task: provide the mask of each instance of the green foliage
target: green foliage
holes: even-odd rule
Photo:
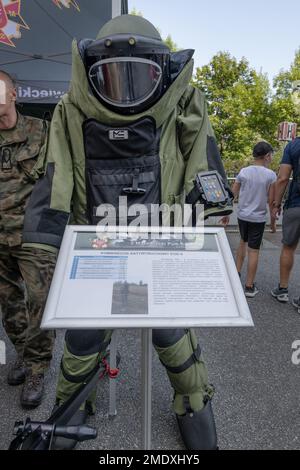
[[[143,15],[141,11],[138,11],[135,7],[130,11],[130,15],[139,16],[143,17]]]
[[[267,77],[250,67],[249,63],[244,57],[239,61],[227,52],[220,52],[214,56],[209,64],[197,69],[193,81],[193,85],[201,89],[206,95],[208,102],[208,109],[220,148],[221,154],[228,172],[235,173],[243,166],[249,164],[252,159],[252,151],[254,144],[260,140],[266,140],[271,143],[277,152],[272,166],[277,168],[282,152],[277,137],[278,123],[285,120],[297,122],[297,116],[296,107],[292,99],[291,92],[293,88],[293,82],[300,79],[300,49],[289,72],[281,71],[274,81],[276,92],[274,96]]]
[[[278,142],[277,137],[278,124],[283,121],[296,122],[300,130],[300,85],[298,91],[294,89],[295,82],[300,81],[300,48],[296,51],[294,60],[289,69],[280,71],[273,81],[274,92],[267,77],[253,69],[246,58],[238,60],[228,52],[220,52],[213,57],[209,64],[196,69],[192,84],[204,92],[208,102],[208,110],[226,168],[229,174],[235,174],[239,169],[252,161],[252,148],[260,140],[266,140],[272,144],[275,150],[275,154],[272,166],[276,171],[279,166],[283,150],[285,144]],[[171,51],[177,51],[178,47],[169,34],[164,40]],[[144,16],[135,7],[130,14]]]
[[[244,57],[239,61],[226,52],[219,52],[213,58],[209,64],[197,69],[193,84],[205,93],[208,101],[208,109],[220,148],[221,153],[228,171],[235,172],[242,166],[248,163],[251,158],[253,145],[259,140],[267,140],[274,143],[274,129],[270,112],[270,102],[271,94],[268,80],[265,75],[258,73],[250,67],[248,62]]]
[[[176,43],[173,40],[171,36],[172,35],[168,35],[164,40],[164,43],[169,47],[170,51],[174,52],[178,51],[178,47]]]
[[[294,60],[290,67],[288,71],[281,70],[274,80],[274,87],[276,90],[276,98],[288,98],[291,96],[293,89],[293,83],[300,80],[300,48],[296,51]]]
[[[287,121],[296,122],[300,128],[300,107],[296,99],[296,95],[300,95],[298,91],[293,91],[294,83],[300,80],[300,48],[296,51],[294,60],[288,71],[281,70],[274,80],[275,95],[272,101],[272,111],[274,120],[278,122]]]

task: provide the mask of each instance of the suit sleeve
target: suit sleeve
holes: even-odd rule
[[[23,244],[36,244],[59,248],[61,243],[64,231],[69,219],[71,202],[73,190],[73,172],[72,157],[69,144],[63,103],[61,101],[57,106],[51,123],[46,155],[44,175],[39,179],[35,185],[28,204],[25,215],[23,235]]]
[[[190,87],[188,91],[184,96],[181,102],[182,107],[180,116],[178,118],[179,142],[183,157],[186,162],[185,181],[185,195],[189,194],[193,190],[195,177],[199,172],[216,170],[221,176],[227,189],[231,192],[229,186],[226,174],[212,127],[208,116],[206,100],[203,94],[197,89]]]
[[[185,179],[186,191],[190,191],[193,187],[193,182],[197,173],[201,171],[213,170],[217,170],[227,184],[227,179],[223,164],[212,127],[208,116],[206,100],[203,94],[197,89],[190,87],[187,92],[183,97],[181,101],[181,113],[178,118],[179,136],[180,145],[183,156],[187,162]]]

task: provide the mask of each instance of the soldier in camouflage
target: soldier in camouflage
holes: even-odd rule
[[[44,121],[21,115],[16,108],[16,92],[14,82],[6,72],[0,70],[0,234],[0,302],[3,326],[17,353],[17,359],[10,369],[7,378],[9,385],[24,384],[21,396],[22,407],[33,408],[41,403],[44,386],[44,372],[49,365],[52,355],[54,332],[40,330],[40,323],[56,260],[56,251],[45,248],[22,246],[22,233],[25,210],[37,177],[42,170],[47,137],[47,126]]]

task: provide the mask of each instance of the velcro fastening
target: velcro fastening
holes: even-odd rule
[[[186,370],[191,367],[194,363],[198,362],[201,356],[201,349],[199,344],[198,343],[197,348],[189,358],[182,365],[175,367],[168,366],[162,362],[162,363],[167,370],[172,373],[177,374],[184,372]]]

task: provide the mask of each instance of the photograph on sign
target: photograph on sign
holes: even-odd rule
[[[170,327],[172,322],[185,326],[252,326],[252,320],[236,270],[224,229],[206,229],[201,233],[195,229],[185,229],[179,232],[161,229],[156,232],[147,229],[138,232],[133,229],[122,232],[114,230],[104,231],[95,227],[69,227],[66,231],[48,299],[42,326],[46,328],[105,328]]]

